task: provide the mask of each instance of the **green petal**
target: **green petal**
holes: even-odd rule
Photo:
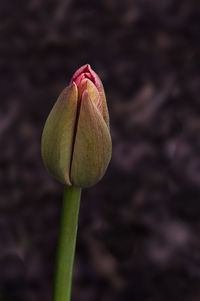
[[[82,97],[80,111],[78,121],[73,154],[71,172],[71,180],[72,184],[78,187],[89,187],[97,183],[103,176],[111,158],[112,145],[109,130],[107,125],[99,111],[94,103],[88,95],[88,91],[86,89]]]
[[[98,89],[102,103],[102,110],[103,110],[102,114],[105,121],[109,129],[110,124],[109,126],[109,116],[107,104],[104,88],[102,83],[98,75],[96,73],[96,76],[98,80],[100,83],[100,85]]]
[[[68,87],[64,89],[58,98],[54,106],[51,111],[45,124],[42,136],[42,156],[45,166],[49,173],[59,181],[64,184],[71,185],[69,174],[71,162],[75,123],[76,121],[77,108],[78,94],[76,85],[73,84]]]

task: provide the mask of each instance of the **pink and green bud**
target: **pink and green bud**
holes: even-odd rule
[[[111,159],[112,145],[109,127],[109,117],[105,95],[103,86],[97,74],[91,68],[89,64],[79,68],[72,78],[70,85],[62,91],[50,113],[45,124],[42,136],[42,157],[45,165],[50,174],[63,184],[71,185],[83,188],[92,186],[98,182],[103,176]]]

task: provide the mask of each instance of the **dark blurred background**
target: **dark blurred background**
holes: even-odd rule
[[[98,185],[83,192],[80,215],[72,297],[72,301],[200,301],[200,70],[200,0],[126,0],[120,1],[110,0],[92,1],[85,0],[14,1],[0,1],[0,92],[1,96],[0,119],[0,300],[31,301],[46,301],[51,299],[54,261],[58,231],[63,186],[51,178],[44,169],[40,154],[40,141],[42,129],[49,112],[61,90],[68,84],[73,73],[83,64],[89,63],[102,79],[105,87],[110,114],[113,143],[113,157],[105,177]]]

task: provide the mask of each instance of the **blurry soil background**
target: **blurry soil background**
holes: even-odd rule
[[[13,1],[0,1],[0,96],[0,294],[0,300],[31,301],[46,301],[51,299],[54,261],[57,239],[63,187],[48,175],[43,166],[40,154],[40,139],[43,126],[51,108],[62,89],[68,84],[73,73],[83,64],[89,63],[102,79],[105,87],[110,114],[113,143],[113,158],[104,179],[96,186],[83,192],[81,205],[72,297],[73,301],[200,301],[200,5],[199,0],[170,0],[156,1],[150,0],[54,1],[31,0]]]

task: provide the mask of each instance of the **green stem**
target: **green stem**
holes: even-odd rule
[[[78,218],[80,203],[81,192],[81,188],[65,186],[63,200],[61,216],[60,230],[59,234],[57,251],[56,258],[55,273],[54,284],[53,301],[70,301],[71,294],[71,290],[73,271],[74,256],[76,243],[76,239],[78,224]]]

